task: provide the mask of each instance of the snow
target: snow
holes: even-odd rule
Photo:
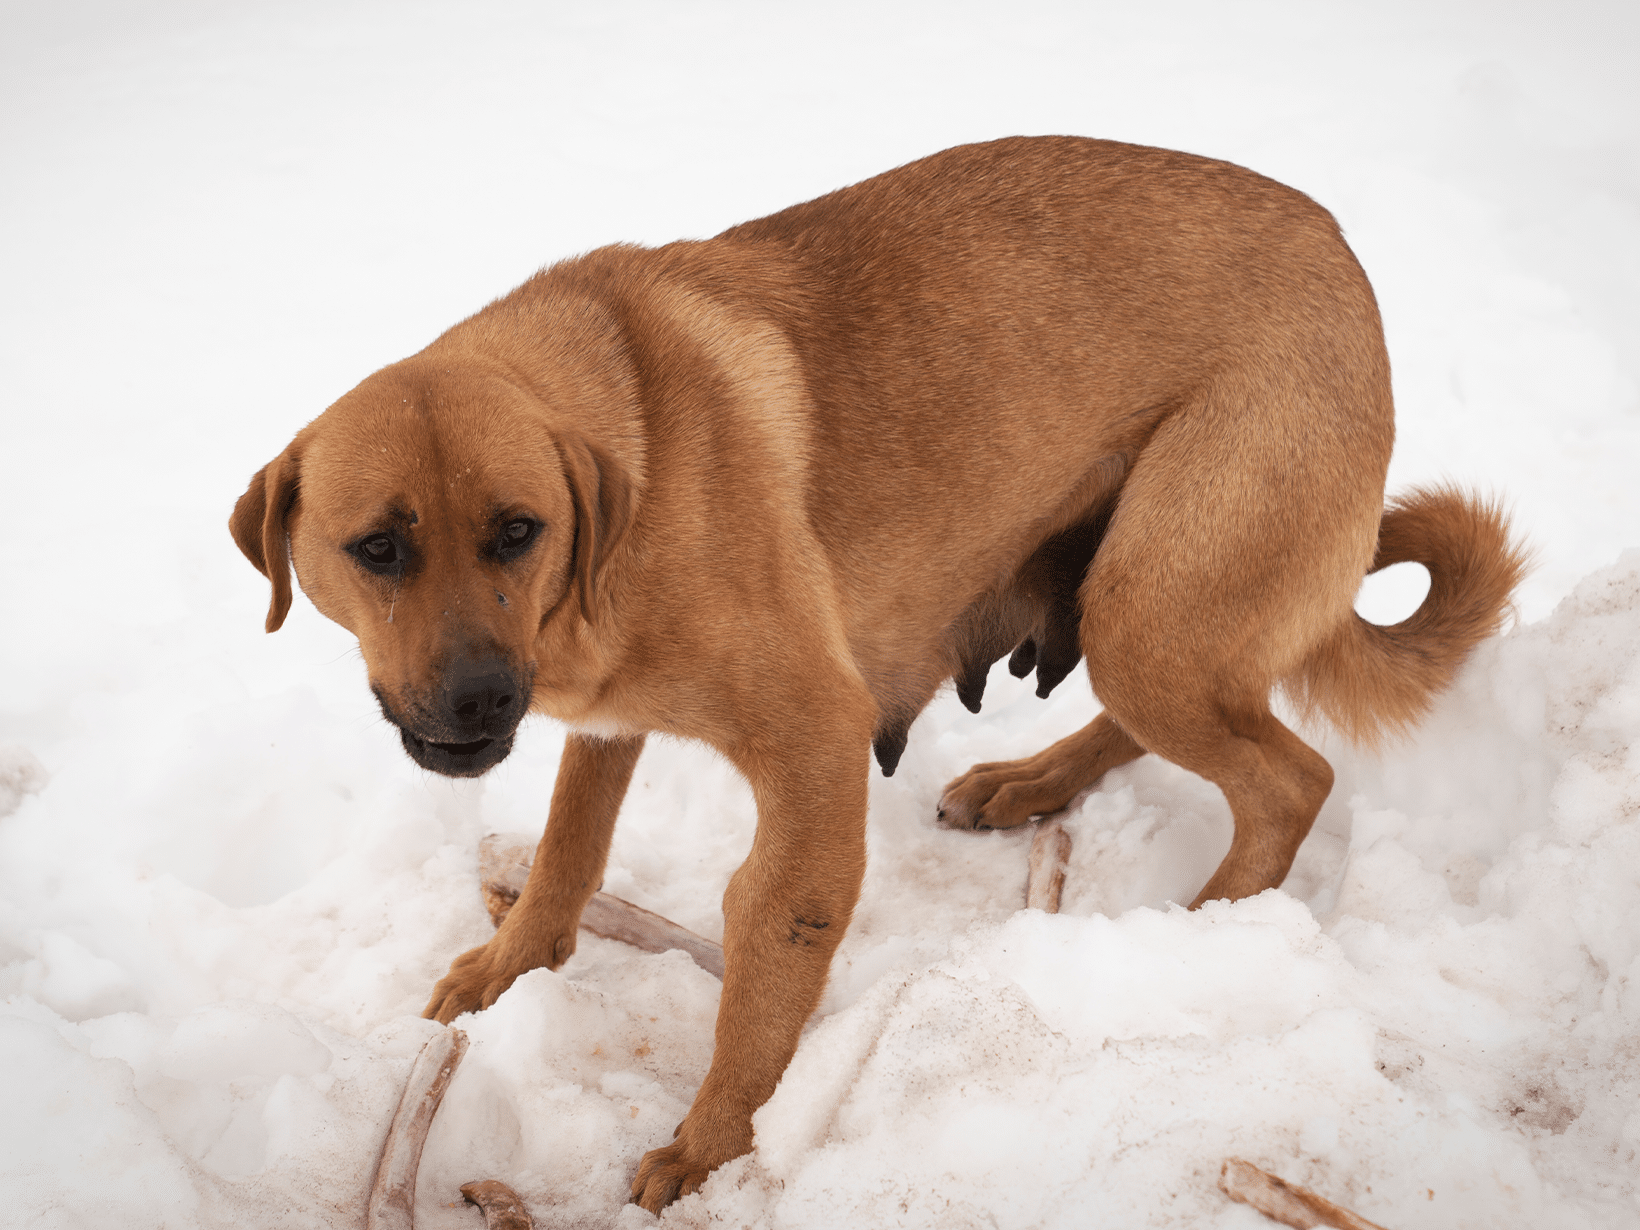
[[[489,934],[475,868],[484,833],[539,833],[563,731],[534,720],[508,762],[477,783],[436,779],[413,767],[375,711],[351,640],[301,601],[278,637],[261,634],[267,587],[228,541],[224,519],[249,475],[338,394],[553,259],[607,242],[703,235],[952,144],[1020,132],[1081,132],[1229,157],[1309,191],[1337,214],[1380,293],[1396,373],[1400,434],[1391,487],[1448,477],[1507,495],[1539,554],[1513,629],[1482,648],[1413,740],[1372,757],[1317,731],[1338,782],[1283,891],[1182,912],[1229,843],[1229,816],[1216,789],[1150,757],[1113,773],[1076,808],[1064,914],[1020,912],[1028,833],[946,833],[932,823],[940,787],[974,761],[1033,752],[1096,712],[1080,671],[1046,703],[998,669],[978,718],[944,695],[918,720],[897,776],[872,780],[869,876],[822,1009],[757,1125],[757,1148],[666,1214],[678,1226],[1266,1226],[1214,1187],[1222,1158],[1238,1154],[1396,1228],[1640,1226],[1640,552],[1640,305],[1640,9],[1612,4],[1375,3],[900,5],[353,3],[71,3],[10,8],[0,54],[2,424],[0,561],[0,1226],[361,1226],[365,1191],[412,1058],[433,1027],[417,1015],[451,957]],[[622,1201],[639,1155],[670,1138],[709,1062],[718,984],[689,961],[586,937],[563,972],[534,971],[465,1028],[473,1038],[422,1155],[419,1226],[476,1226],[458,1184],[492,1176],[516,1187],[542,1226],[644,1226],[654,1219]],[[644,754],[618,829],[606,888],[715,939],[722,891],[756,823],[747,788],[709,751],[657,739]],[[1417,569],[1365,591],[1361,609],[1391,620],[1418,599]]]

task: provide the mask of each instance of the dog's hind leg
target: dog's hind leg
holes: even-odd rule
[[[948,822],[959,827],[1007,827],[1062,806],[1109,769],[1149,750],[1220,787],[1233,813],[1235,832],[1230,852],[1195,902],[1246,896],[1280,884],[1332,785],[1332,769],[1270,713],[1269,692],[1350,615],[1353,596],[1373,554],[1391,436],[1387,380],[1375,385],[1372,371],[1323,353],[1272,372],[1228,372],[1161,424],[1137,460],[1080,590],[1081,644],[1094,691],[1106,709],[1092,725],[1034,757],[1006,764],[980,766],[950,785],[940,805]]]
[[[939,818],[954,829],[1009,828],[1062,808],[1109,771],[1151,750],[1217,784],[1225,794],[1236,820],[1236,836],[1229,855],[1193,905],[1223,897],[1235,899],[1281,883],[1333,782],[1332,769],[1268,711],[1255,705],[1236,715],[1215,712],[1211,705],[1198,710],[1193,721],[1181,724],[1179,708],[1172,706],[1159,723],[1140,722],[1153,746],[1143,747],[1105,710],[1089,725],[1029,758],[976,765],[948,786],[939,804]]]
[[[1174,693],[1164,701],[1142,688],[1130,693],[1127,683],[1103,672],[1095,676],[1108,707],[1101,720],[1117,715],[1146,749],[1216,784],[1231,808],[1235,828],[1231,847],[1216,872],[1191,904],[1192,908],[1219,898],[1238,899],[1281,884],[1333,783],[1332,767],[1270,712],[1264,695],[1227,696],[1210,687]],[[1090,658],[1090,670],[1098,671],[1107,663]],[[1155,661],[1139,665],[1155,669]]]
[[[1080,791],[1096,782],[1106,772],[1136,758],[1145,751],[1106,713],[1100,714],[1091,724],[1033,756],[1015,761],[978,764],[949,784],[939,802],[939,819],[951,827],[961,829],[1010,828],[1068,805]]]
[[[1352,615],[1353,596],[1373,555],[1391,437],[1388,392],[1341,357],[1330,366],[1324,352],[1308,371],[1300,361],[1255,377],[1233,372],[1159,428],[1137,463],[1082,588],[1083,646],[1091,682],[1107,713],[1140,746],[1218,785],[1235,821],[1231,849],[1193,905],[1220,898],[1238,899],[1281,884],[1333,783],[1331,766],[1270,713],[1270,691]]]
[[[1217,898],[1235,900],[1281,885],[1335,778],[1329,764],[1266,709],[1238,714],[1204,713],[1198,730],[1177,743],[1164,736],[1159,741],[1164,757],[1218,784],[1230,805],[1235,825],[1231,848],[1210,880],[1191,903],[1191,909]]]

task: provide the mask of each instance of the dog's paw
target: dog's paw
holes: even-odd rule
[[[484,945],[464,953],[454,961],[448,973],[438,982],[422,1015],[447,1025],[461,1014],[489,1007],[510,985],[516,975],[502,981],[491,978],[489,945]]]
[[[938,820],[947,827],[960,830],[1005,829],[1023,825],[1033,817],[1046,814],[1068,805],[1081,785],[1068,780],[1040,755],[1022,760],[981,764],[950,782],[938,803]]]
[[[692,1163],[684,1157],[682,1145],[675,1144],[645,1153],[631,1187],[631,1200],[656,1215],[681,1196],[697,1191],[710,1172],[710,1168]]]
[[[680,1197],[697,1191],[716,1167],[750,1151],[752,1142],[749,1122],[743,1130],[721,1134],[716,1147],[703,1147],[697,1143],[687,1118],[678,1128],[678,1137],[672,1144],[650,1151],[644,1155],[631,1186],[631,1201],[657,1215],[668,1205]]]
[[[447,975],[438,982],[422,1015],[446,1025],[464,1013],[480,1011],[493,1005],[518,977],[536,968],[559,968],[575,950],[575,931],[571,930],[551,942],[541,945],[520,944],[512,937],[500,932],[486,944],[470,950],[454,960]]]

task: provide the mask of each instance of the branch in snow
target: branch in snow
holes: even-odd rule
[[[584,908],[579,925],[594,934],[626,943],[645,951],[658,953],[680,948],[698,965],[721,980],[724,968],[721,946],[645,909],[603,892],[597,892]],[[493,833],[481,840],[479,852],[481,892],[493,922],[498,928],[524,887],[532,860],[532,853],[525,845],[505,844],[501,836]]]
[[[1047,913],[1057,913],[1060,908],[1068,861],[1072,846],[1070,834],[1064,828],[1062,814],[1042,818],[1036,825],[1029,850],[1025,907],[1039,909]]]
[[[460,1190],[467,1201],[478,1206],[484,1214],[486,1230],[533,1230],[533,1223],[522,1201],[508,1186],[494,1180],[463,1184]]]
[[[428,1131],[449,1082],[469,1043],[465,1032],[445,1028],[428,1040],[417,1056],[386,1139],[372,1188],[367,1215],[367,1230],[412,1230],[417,1170]]]
[[[1219,1185],[1231,1199],[1247,1204],[1272,1219],[1298,1230],[1309,1230],[1313,1227],[1329,1227],[1335,1230],[1386,1230],[1381,1227],[1301,1187],[1290,1184],[1242,1159],[1227,1159],[1222,1168]]]

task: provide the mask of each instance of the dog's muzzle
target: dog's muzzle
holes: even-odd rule
[[[494,659],[481,661],[459,660],[447,670],[436,698],[430,703],[412,703],[404,713],[397,711],[381,688],[373,688],[385,717],[398,728],[407,754],[423,768],[451,777],[478,777],[502,761],[512,750],[516,729],[528,707],[529,681]]]

